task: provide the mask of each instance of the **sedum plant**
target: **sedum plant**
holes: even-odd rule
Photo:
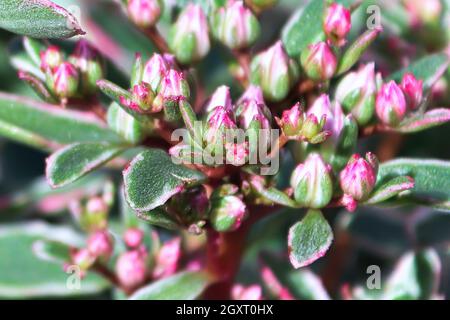
[[[0,94],[0,136],[46,153],[45,177],[5,191],[0,206],[7,215],[0,228],[0,297],[16,298],[93,295],[118,299],[432,299],[446,297],[440,286],[441,270],[448,269],[448,212],[450,208],[450,162],[431,157],[449,158],[445,137],[446,124],[450,119],[449,101],[449,1],[253,0],[166,1],[162,0],[74,1],[5,0],[0,2],[0,28],[5,29],[1,43],[20,82]],[[375,290],[355,275],[364,275],[369,264],[358,258],[365,255],[382,264],[382,278]],[[5,169],[20,172],[27,164],[18,162]],[[426,136],[418,132],[440,126]],[[408,233],[401,240],[399,229]],[[437,156],[431,144],[439,146]]]

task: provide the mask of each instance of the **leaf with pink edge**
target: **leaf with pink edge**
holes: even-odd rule
[[[401,176],[392,179],[376,188],[369,199],[364,203],[369,204],[374,204],[382,202],[391,198],[397,195],[402,192],[414,188],[414,179],[408,176]]]
[[[440,108],[438,109],[434,109],[429,111],[424,114],[417,114],[413,115],[402,121],[402,123],[394,130],[403,133],[409,133],[418,132],[430,128],[444,124],[450,121],[450,109],[444,108]]]

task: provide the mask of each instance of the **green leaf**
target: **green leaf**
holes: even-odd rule
[[[425,159],[399,159],[386,162],[380,165],[378,175],[378,181],[383,182],[398,176],[409,176],[413,178],[415,182],[415,187],[405,196],[405,200],[423,202],[427,204],[450,202],[450,162],[437,160]]]
[[[330,246],[333,239],[333,235],[332,230],[327,221],[319,210],[309,210],[304,218],[292,226],[289,230],[288,241],[289,253],[289,257],[292,265],[296,268],[307,266],[323,256]]]
[[[125,185],[125,192],[127,200],[130,205],[134,210],[146,212],[162,205],[171,197],[182,190],[185,186],[197,183],[206,178],[202,173],[174,163],[171,158],[165,151],[158,149],[149,149],[137,155],[123,173]]]
[[[414,74],[416,78],[420,79],[424,81],[424,89],[426,90],[431,88],[436,82],[444,73],[447,69],[449,65],[449,58],[446,54],[442,53],[437,53],[435,54],[429,55],[411,64],[406,68],[399,71],[393,74],[389,78],[389,80],[401,81],[404,74],[409,72]]]
[[[37,240],[33,245],[32,249],[35,256],[44,261],[59,263],[61,265],[66,262],[70,260],[70,246],[61,242],[57,241],[47,240]]]
[[[414,180],[407,176],[401,176],[392,179],[387,182],[380,185],[380,186],[376,187],[370,198],[363,203],[367,204],[374,204],[382,202],[395,196],[402,192],[414,188]]]
[[[75,17],[65,9],[48,0],[2,0],[0,3],[0,27],[11,32],[36,38],[68,38],[77,35],[81,35],[85,33],[81,28]]]
[[[396,131],[404,133],[409,133],[418,132],[430,128],[444,124],[450,121],[450,109],[444,108],[440,108],[438,109],[434,109],[429,111],[424,114],[418,113],[411,116],[403,120],[400,124],[395,130]]]
[[[211,278],[204,272],[182,272],[155,282],[139,290],[130,297],[130,300],[192,300],[200,296],[205,289],[211,282]]]
[[[62,266],[52,262],[42,261],[33,252],[33,247],[37,241],[58,241],[76,246],[83,245],[82,238],[71,229],[66,227],[58,227],[40,222],[33,223],[1,225],[0,230],[0,297],[7,298],[19,298],[48,297],[77,296],[102,292],[109,287],[109,283],[99,276],[89,273],[81,280],[79,289],[71,289],[67,285],[76,275],[64,272]]]
[[[46,176],[49,182],[52,187],[62,187],[75,181],[104,164],[126,149],[124,146],[120,146],[99,142],[94,142],[92,143],[78,143],[67,146],[52,154],[46,161]]]
[[[115,102],[113,102],[108,109],[107,116],[107,120],[109,127],[122,136],[123,138],[131,143],[136,144],[143,140],[145,136],[145,129],[141,122],[138,121]]]
[[[154,225],[162,227],[167,229],[174,230],[178,229],[180,227],[176,220],[167,213],[163,208],[159,207],[147,212],[138,212],[136,213],[137,217],[152,225]]]
[[[91,114],[82,112],[61,109],[59,106],[42,103],[28,98],[4,93],[0,93],[0,135],[22,143],[46,150],[53,150],[62,145],[77,142],[90,142],[105,141],[117,143],[123,142],[122,138],[108,128],[99,120]]]
[[[298,58],[301,53],[308,45],[325,40],[325,35],[323,31],[323,27],[324,1],[320,0],[311,0],[306,7],[299,9],[292,17],[283,29],[282,34],[282,40],[288,55],[294,58]],[[345,0],[339,0],[338,2],[343,4],[348,7],[351,1]]]
[[[289,207],[295,208],[299,207],[296,202],[292,199],[285,193],[273,187],[268,188],[264,188],[260,183],[252,181],[251,184],[255,191],[262,197],[276,204],[278,204]]]

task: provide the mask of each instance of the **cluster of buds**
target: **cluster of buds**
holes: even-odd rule
[[[305,72],[309,78],[315,81],[326,81],[332,78],[336,72],[337,66],[338,61],[331,47],[325,42],[319,42],[314,44],[309,45],[302,53],[300,58],[301,64]]]
[[[320,155],[316,153],[310,153],[305,162],[296,167],[292,174],[290,183],[294,193],[294,199],[302,206],[310,208],[323,208],[331,201],[333,193],[332,170],[330,165],[324,162],[324,161]]]
[[[154,26],[159,19],[163,10],[163,1],[159,0],[128,0],[126,4],[127,8],[127,12],[130,19],[133,23],[139,27],[144,29],[149,28]]]
[[[363,158],[358,154],[353,155],[346,166],[339,175],[341,188],[344,193],[343,199],[343,203],[349,211],[355,211],[357,204],[357,202],[366,200],[368,198],[375,186],[378,168],[378,161],[375,155],[369,152],[367,153],[365,158]]]
[[[223,7],[218,8],[213,14],[211,20],[211,27],[214,37],[220,41],[225,45],[232,49],[242,49],[252,45],[256,40],[260,32],[259,22],[250,9],[246,8],[242,1],[229,0],[227,4]]]
[[[331,133],[331,131],[323,130],[327,121],[327,117],[326,114],[322,114],[319,119],[313,112],[308,114],[303,111],[299,102],[291,108],[283,111],[281,118],[275,117],[277,123],[286,137],[292,140],[302,140],[314,144],[320,143],[324,142]]]
[[[351,29],[351,15],[350,11],[342,5],[337,3],[333,3],[327,7],[325,15],[323,28],[327,37],[331,43],[337,46],[341,46],[345,45],[347,36]]]
[[[415,79],[414,75],[408,73],[403,76],[401,84],[399,85],[393,80],[382,85],[376,97],[376,113],[380,121],[384,124],[391,127],[395,127],[402,121],[409,110],[414,110],[421,104],[423,97],[423,81]]]
[[[130,289],[134,289],[140,286],[146,281],[148,273],[148,254],[144,246],[139,247],[125,252],[120,255],[117,260],[116,265],[116,271],[117,277],[121,285],[126,288]]]
[[[220,232],[235,231],[241,226],[242,222],[246,216],[247,212],[246,206],[241,197],[237,192],[238,188],[233,185],[224,185],[211,194],[211,209],[209,215],[211,225],[216,230]]]
[[[181,64],[188,64],[199,60],[205,56],[209,51],[210,47],[209,30],[207,18],[200,5],[189,3],[179,15],[177,20],[170,30],[168,42],[171,50]]]
[[[278,41],[271,47],[256,56],[251,63],[251,82],[261,87],[264,93],[264,97],[271,101],[280,101],[287,97],[288,94],[291,89],[297,82],[299,75],[299,71],[297,63],[288,56],[281,41]]]

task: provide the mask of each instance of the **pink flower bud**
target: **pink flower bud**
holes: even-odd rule
[[[123,253],[118,258],[116,266],[116,273],[119,280],[122,285],[128,288],[135,288],[144,283],[147,275],[147,253],[141,248],[137,249]]]
[[[262,290],[261,286],[257,285],[251,285],[247,287],[242,286],[244,285],[238,284],[237,284],[233,286],[231,295],[233,300],[262,300]]]
[[[381,122],[387,125],[391,126],[395,126],[399,124],[404,117],[407,111],[406,106],[406,102],[405,97],[402,91],[398,85],[393,80],[388,83],[382,85],[377,95],[376,100],[376,111],[377,115]]]
[[[93,257],[98,257],[102,259],[107,260],[111,257],[113,250],[113,243],[111,238],[107,231],[97,231],[90,235],[87,241],[87,246],[88,250]]]
[[[262,89],[258,86],[250,84],[248,87],[241,97],[239,99],[237,102],[237,106],[239,107],[241,105],[254,101],[258,104],[265,104]]]
[[[325,81],[331,79],[335,73],[337,66],[337,60],[333,52],[327,43],[323,42],[321,42],[314,44],[310,45],[305,49],[301,55],[301,62],[302,66],[309,78],[316,81]]]
[[[214,229],[220,232],[234,231],[238,229],[246,215],[246,206],[244,202],[238,197],[233,195],[226,195],[228,196],[214,198],[212,202],[212,208],[210,214],[210,221]]]
[[[128,0],[127,8],[130,19],[138,26],[142,28],[147,28],[151,27],[156,24],[162,12],[163,2],[159,0]]]
[[[412,110],[417,108],[421,104],[423,96],[423,80],[417,80],[412,73],[406,73],[403,77],[402,81],[400,86],[403,91],[407,103],[407,107]]]
[[[142,76],[142,81],[150,84],[153,91],[156,92],[162,80],[169,71],[170,69],[174,67],[173,63],[173,59],[171,55],[166,54],[162,55],[160,54],[154,53],[152,57],[148,61],[145,66]]]
[[[170,276],[176,272],[181,255],[181,238],[177,237],[165,243],[160,249],[156,257],[155,266],[153,272],[153,277],[158,279]]]
[[[224,107],[226,111],[232,113],[233,111],[232,101],[231,98],[230,91],[229,87],[222,85],[222,86],[218,87],[213,94],[210,99],[205,109],[208,113],[218,106],[220,106]]]
[[[149,84],[144,82],[142,82],[134,86],[131,92],[132,94],[132,101],[125,103],[128,107],[138,112],[144,113],[146,112],[155,113],[161,111],[161,106],[154,108],[153,103],[155,96]]]
[[[353,155],[344,169],[340,172],[340,185],[345,195],[350,196],[357,201],[367,200],[375,185],[378,167],[377,158],[370,152],[366,154],[366,159],[362,158],[357,154]],[[351,203],[350,202],[348,198],[346,202]]]
[[[162,96],[165,99],[173,99],[188,98],[190,94],[188,84],[184,77],[183,73],[177,71],[171,68],[165,75],[161,83],[160,88],[158,94]]]
[[[141,229],[137,228],[128,228],[125,232],[124,236],[124,240],[126,245],[131,248],[135,248],[139,247],[142,243],[144,237],[144,233]]]
[[[46,50],[40,53],[41,64],[40,66],[41,70],[45,71],[48,70],[52,70],[61,64],[63,60],[63,56],[60,50],[57,46],[49,46]]]
[[[79,76],[77,71],[75,67],[71,63],[67,62],[62,62],[59,66],[55,67],[53,71],[52,82],[53,84],[52,89],[56,95],[62,98],[69,98],[74,96],[77,92],[78,88]]]
[[[86,271],[87,270],[94,264],[96,257],[90,253],[88,249],[82,248],[84,249],[75,250],[75,251],[71,253],[71,262],[79,267],[82,271]]]
[[[243,105],[243,106],[239,111],[238,116],[238,120],[240,127],[244,129],[248,129],[253,121],[257,121],[260,129],[271,129],[271,118],[272,120],[271,112],[265,104],[259,104],[255,101],[251,101],[248,103]]]
[[[235,129],[236,125],[229,112],[222,106],[217,106],[208,116],[206,133],[205,131],[204,135],[204,139],[209,145],[217,147],[221,147],[225,142],[225,129]]]
[[[275,116],[276,121],[282,130],[285,135],[289,137],[297,137],[300,133],[302,128],[304,115],[299,103],[297,103],[290,109],[283,111],[281,119],[276,117]]]
[[[324,30],[327,36],[335,45],[339,46],[343,46],[346,42],[345,38],[351,29],[351,12],[342,5],[337,3],[332,3],[327,9],[325,15],[324,26]]]
[[[86,208],[89,213],[94,214],[103,214],[107,212],[109,208],[105,201],[100,197],[93,197],[89,199],[86,205]]]
[[[331,132],[331,139],[336,142],[340,135],[344,125],[345,116],[339,103],[335,103],[331,104],[328,94],[322,94],[313,104],[308,111],[307,115],[315,115],[318,120],[325,116],[326,117],[326,121],[323,129],[327,131]]]
[[[441,15],[443,7],[442,6],[442,2],[439,0],[409,0],[405,1],[405,5],[411,17],[411,24],[414,26],[419,26],[423,24],[436,23]]]

